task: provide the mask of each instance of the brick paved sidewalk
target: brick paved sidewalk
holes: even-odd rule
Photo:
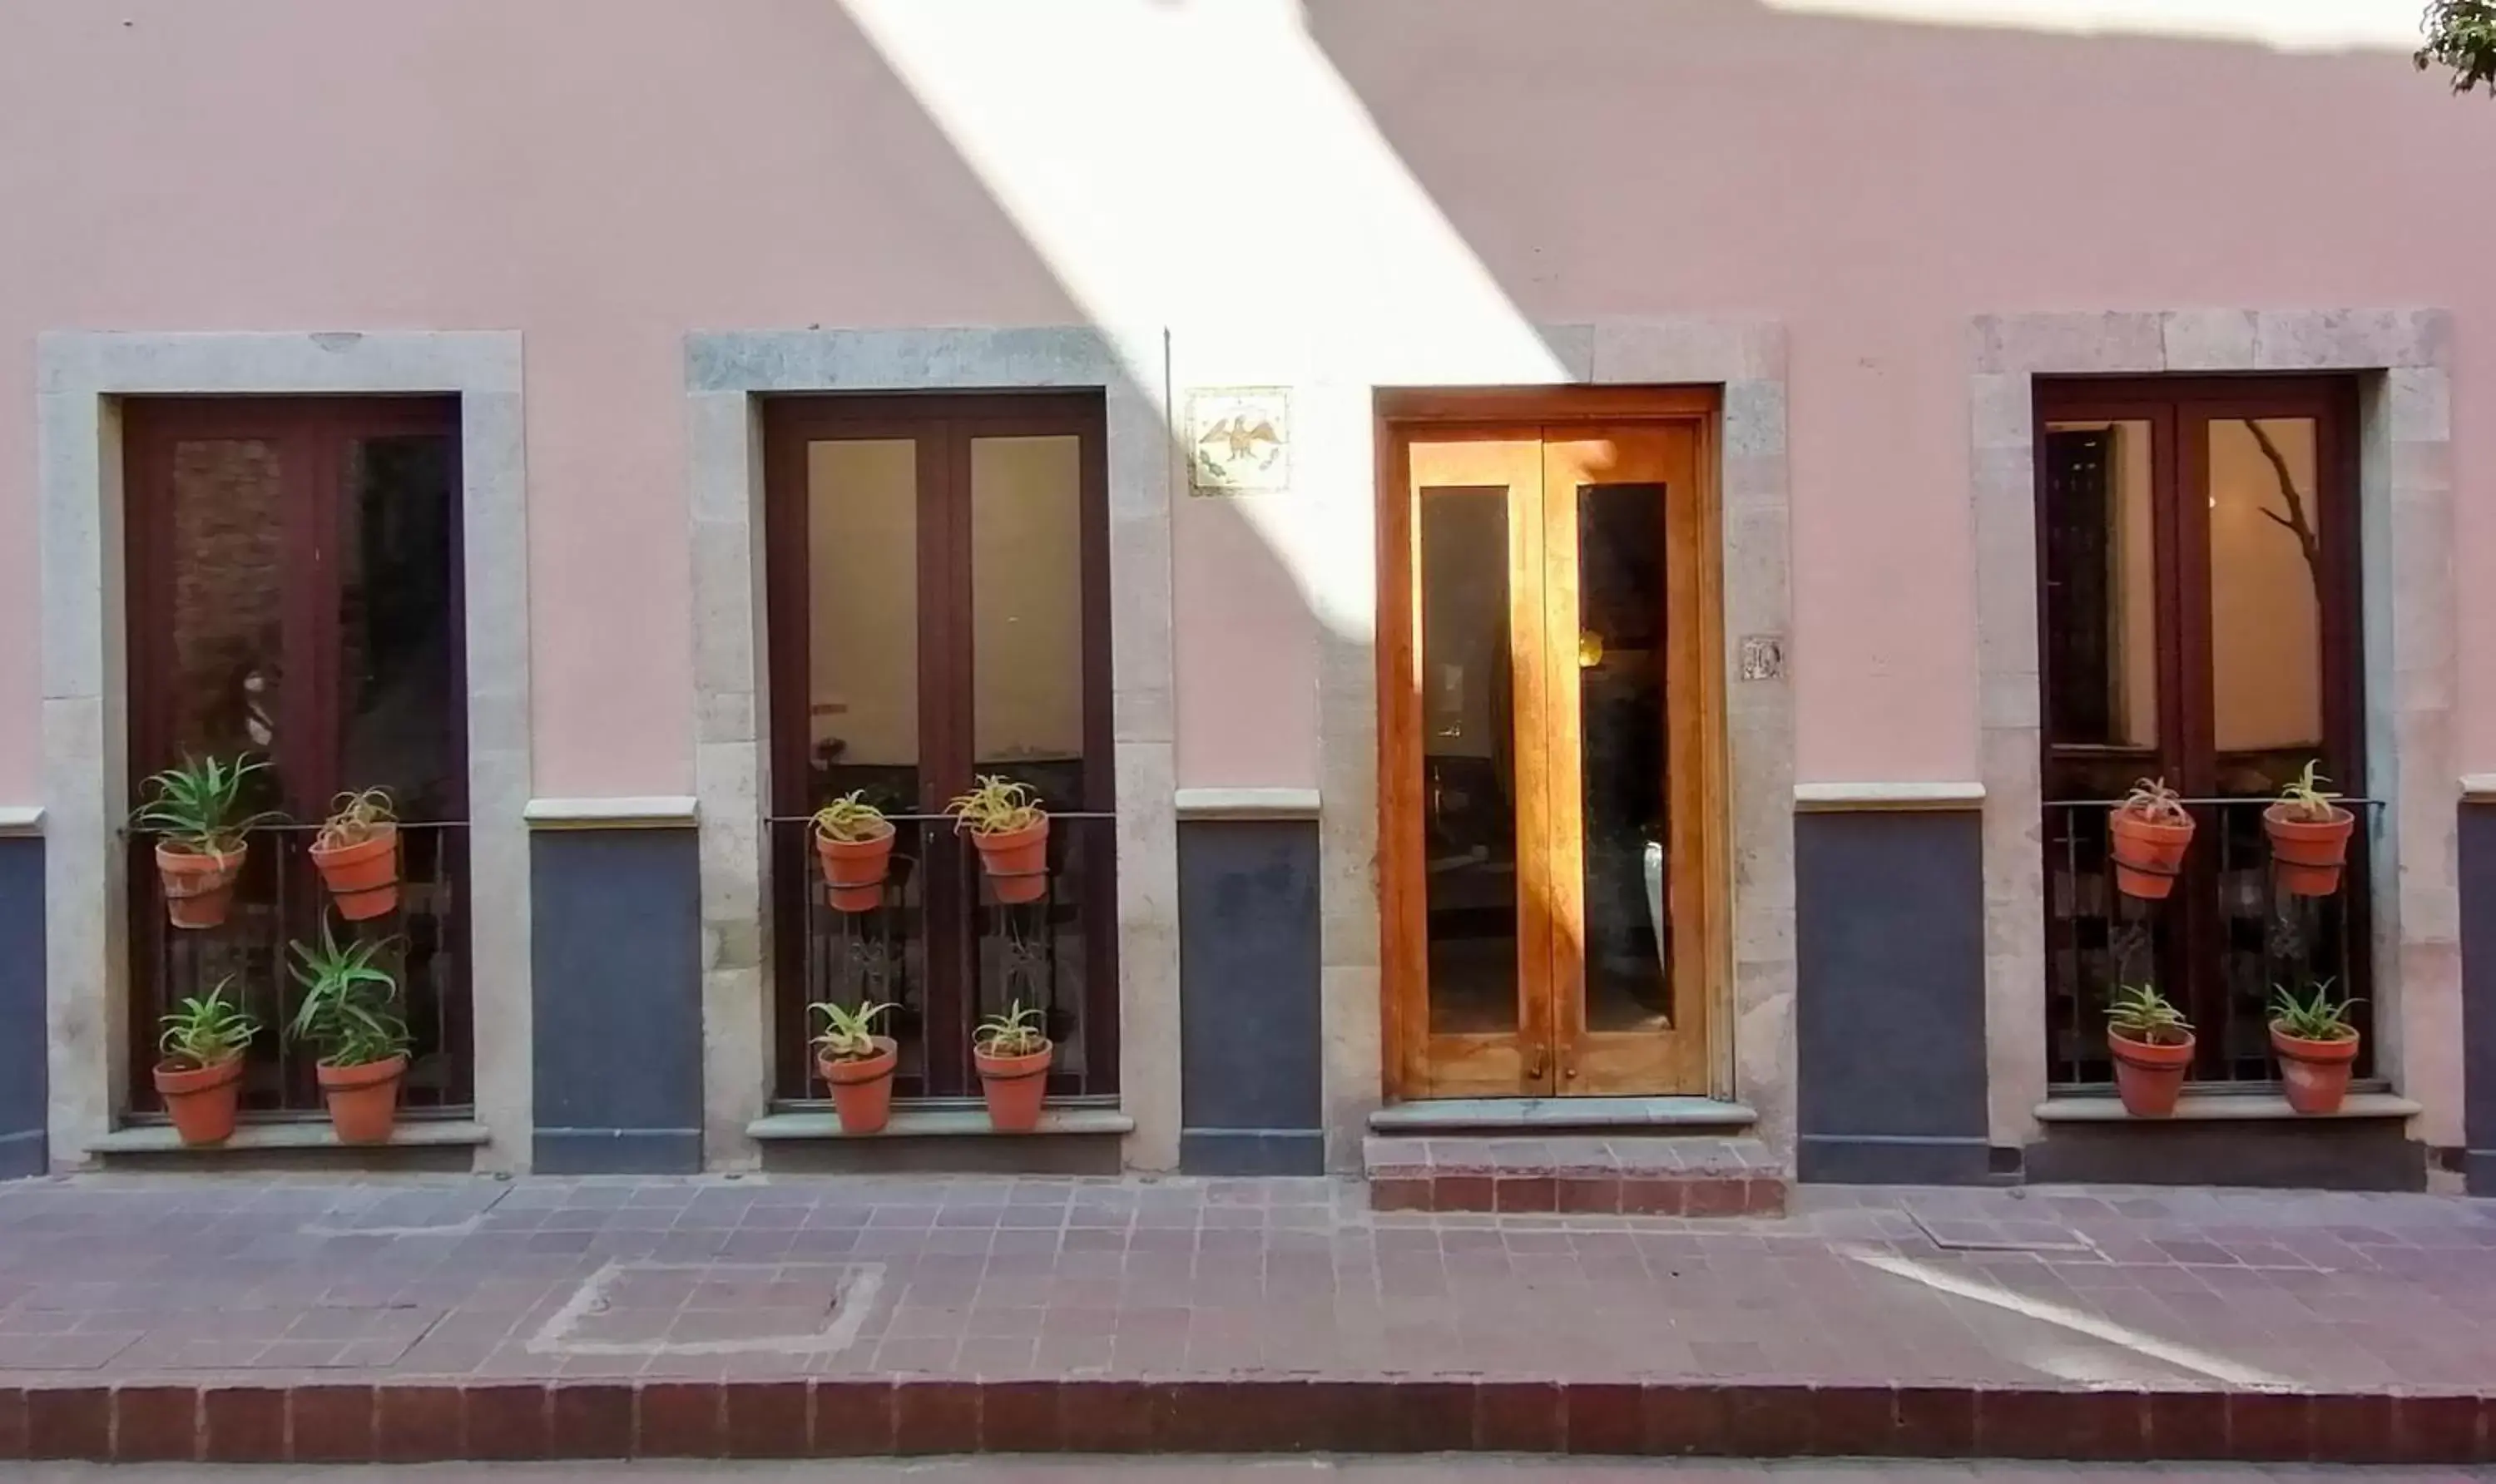
[[[150,1176],[0,1185],[0,1452],[128,1453],[120,1412],[151,1449],[182,1456],[286,1456],[343,1415],[348,1457],[390,1452],[394,1424],[464,1454],[572,1452],[575,1432],[623,1451],[718,1452],[757,1436],[728,1408],[779,1406],[777,1452],[976,1439],[982,1445],[1352,1446],[1958,1453],[2469,1459],[2495,1445],[2478,1397],[2496,1383],[2496,1208],[2442,1197],[2187,1191],[1857,1191],[1804,1188],[1790,1218],[1735,1221],[1372,1213],[1362,1187],[1332,1182],[833,1179],[320,1181]]]

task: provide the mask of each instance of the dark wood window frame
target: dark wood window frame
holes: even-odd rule
[[[1118,1013],[1114,799],[1105,398],[1096,390],[781,395],[764,400],[765,615],[771,705],[771,817],[785,822],[809,813],[810,739],[804,721],[810,683],[806,448],[818,441],[910,440],[917,448],[920,812],[932,814],[970,784],[975,771],[972,530],[972,442],[982,438],[1072,436],[1078,440],[1083,766],[1079,813],[1100,818],[1075,821],[1062,849],[1082,853],[1084,880],[1083,1075],[1052,1074],[1052,1097],[1113,1097],[1117,1089]],[[969,1046],[979,985],[977,954],[981,886],[968,850],[926,852],[928,939],[924,1076],[899,1093],[930,1099],[978,1096]],[[799,829],[772,828],[776,1084],[785,1101],[806,1087],[809,1062],[806,986],[801,966],[804,914],[814,880]]]
[[[439,819],[409,819],[405,850],[421,850],[414,829],[440,825],[441,867],[454,883],[445,934],[450,986],[432,1032],[446,1059],[444,1086],[409,1091],[410,1112],[451,1115],[473,1105],[474,1068],[466,888],[468,785],[465,658],[464,525],[459,500],[460,409],[455,395],[130,397],[120,403],[124,472],[124,593],[130,787],[134,804],[147,776],[176,761],[172,691],[177,557],[172,525],[175,450],[190,442],[259,442],[276,449],[283,561],[278,720],[270,758],[293,822],[315,824],[333,794],[361,781],[341,777],[344,688],[340,515],[350,450],[359,441],[412,437],[443,438],[450,459],[451,700],[463,719],[450,728],[449,807]],[[143,842],[133,840],[130,1098],[140,1112],[156,1106],[148,1072],[158,1056],[153,1027],[171,988],[163,979],[172,939],[153,874],[139,857]],[[313,1117],[320,1109],[307,1060],[280,1046],[282,1026],[265,1025],[253,1055],[280,1055],[285,1111]],[[313,932],[321,899],[304,860],[289,859],[277,886],[290,931]],[[275,992],[291,999],[292,983],[279,982]]]
[[[2317,585],[2324,765],[2340,788],[2360,795],[2366,774],[2356,388],[2355,378],[2334,375],[2038,379],[2033,399],[2036,427],[2042,775],[2047,807],[2101,790],[2072,791],[2073,765],[2113,757],[2104,745],[2058,742],[2047,428],[2055,422],[2138,422],[2150,425],[2158,719],[2158,744],[2138,763],[2140,776],[2163,776],[2188,798],[2212,798],[2223,787],[2218,767],[2209,552],[2209,426],[2224,419],[2305,418],[2314,421],[2319,511],[2314,521],[2324,561]],[[2218,964],[2225,947],[2216,907],[2218,864],[2208,817],[2168,904],[2181,928],[2167,937],[2156,970],[2187,1015],[2207,1027],[2225,1017],[2229,991]],[[2361,826],[2341,895],[2355,984],[2340,989],[2365,996],[2370,940],[2364,833]],[[2204,1034],[2193,1075],[2207,1081],[2232,1081],[2215,1037]],[[2051,887],[2063,853],[2050,827],[2045,833],[2049,960],[2056,929]]]

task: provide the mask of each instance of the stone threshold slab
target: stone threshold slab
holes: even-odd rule
[[[1632,1131],[1647,1128],[1669,1130],[1749,1128],[1756,1121],[1756,1111],[1743,1103],[1692,1097],[1651,1098],[1547,1098],[1430,1099],[1389,1104],[1370,1114],[1369,1127],[1379,1133],[1420,1134],[1473,1130],[1529,1130],[1582,1129]]]

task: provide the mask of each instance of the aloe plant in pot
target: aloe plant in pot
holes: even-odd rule
[[[839,1123],[846,1133],[862,1134],[880,1132],[889,1123],[892,1081],[897,1063],[897,1046],[892,1037],[872,1034],[873,1022],[895,1007],[889,1003],[870,1002],[854,1008],[824,1001],[809,1007],[826,1021],[826,1027],[814,1039],[819,1070],[831,1091]]]
[[[2317,763],[2311,760],[2262,815],[2277,879],[2282,889],[2293,895],[2325,896],[2337,890],[2356,816],[2337,802],[2341,796],[2323,789],[2330,780],[2317,771]]]
[[[880,905],[895,841],[895,828],[879,807],[864,801],[861,789],[839,797],[814,814],[811,831],[827,890],[828,904],[837,911],[853,913],[870,911]]]
[[[2280,1062],[2286,1098],[2293,1110],[2301,1114],[2327,1115],[2337,1112],[2345,1098],[2361,1038],[2348,1015],[2356,999],[2331,1000],[2329,979],[2313,985],[2303,997],[2282,986],[2275,986],[2268,1033]]]
[[[2153,985],[2119,985],[2111,992],[2106,1016],[2109,1048],[2115,1065],[2118,1092],[2126,1111],[2137,1117],[2165,1117],[2172,1114],[2195,1052],[2196,1038],[2191,1024]]]
[[[266,768],[266,761],[242,755],[230,761],[214,757],[192,759],[153,775],[141,785],[146,796],[132,818],[134,826],[158,832],[154,850],[170,921],[174,927],[195,930],[218,927],[227,919],[236,880],[248,853],[248,829],[276,816],[269,813],[244,815],[241,802],[248,782]]]
[[[954,818],[956,832],[970,832],[979,850],[996,901],[1007,904],[1037,902],[1046,891],[1049,818],[1029,786],[992,775],[980,775],[975,788],[949,801],[945,812]]]
[[[379,788],[339,793],[309,850],[310,856],[323,877],[341,917],[353,922],[388,915],[397,907],[400,881],[398,824],[389,791]]]
[[[290,946],[296,960],[292,973],[305,991],[288,1032],[290,1039],[314,1045],[318,1052],[317,1073],[335,1131],[342,1144],[387,1143],[393,1129],[411,1037],[398,1010],[399,983],[390,972],[376,961],[388,944],[381,940],[354,940],[340,944],[325,922],[319,945],[297,941]]]
[[[164,1055],[153,1069],[153,1083],[183,1144],[187,1146],[215,1145],[229,1138],[235,1128],[244,1053],[259,1033],[259,1023],[235,1000],[227,998],[234,980],[228,975],[203,996],[186,998],[161,1019],[160,1049]]]
[[[991,1125],[1000,1131],[1026,1132],[1036,1128],[1041,1118],[1053,1044],[1042,1029],[1042,1010],[1016,1000],[1003,1012],[984,1018],[974,1036],[974,1057]]]
[[[2195,822],[2174,789],[2162,779],[2141,779],[2109,816],[2110,849],[2118,888],[2127,895],[2144,899],[2163,899],[2168,895],[2195,832]]]

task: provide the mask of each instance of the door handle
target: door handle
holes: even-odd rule
[[[1539,1081],[1545,1076],[1548,1067],[1548,1053],[1542,1049],[1537,1049],[1529,1054],[1525,1068],[1528,1078]]]

